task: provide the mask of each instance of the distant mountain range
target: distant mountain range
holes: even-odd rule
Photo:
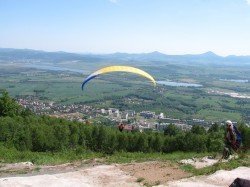
[[[24,49],[0,48],[0,62],[7,61],[16,61],[21,60],[19,61],[30,60],[37,60],[51,62],[51,61],[55,62],[70,61],[81,61],[96,62],[106,60],[110,61],[127,62],[134,62],[132,61],[141,62],[158,62],[164,64],[164,62],[198,63],[207,64],[217,64],[246,65],[250,65],[250,56],[238,56],[232,55],[224,57],[218,55],[210,51],[202,54],[198,54],[192,55],[193,54],[179,55],[169,55],[161,53],[157,51],[149,53],[138,53],[134,54],[128,53],[123,53],[101,54],[81,54],[64,52],[58,51],[60,52],[49,52],[37,50]]]

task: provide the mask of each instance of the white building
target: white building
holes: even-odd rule
[[[164,113],[160,113],[159,118],[159,119],[163,119],[164,117]]]
[[[104,114],[106,113],[106,110],[105,109],[101,109],[101,113]]]

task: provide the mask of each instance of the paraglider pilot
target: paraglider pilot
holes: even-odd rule
[[[229,120],[227,120],[226,123],[226,129],[225,144],[226,144],[224,149],[223,156],[226,160],[232,153],[232,151],[233,149],[236,153],[240,147],[242,138],[241,139],[241,135],[236,126]]]

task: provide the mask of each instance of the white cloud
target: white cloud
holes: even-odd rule
[[[247,4],[250,5],[250,0],[246,0]]]

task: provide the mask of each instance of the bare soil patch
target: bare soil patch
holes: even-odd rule
[[[190,174],[185,172],[178,168],[178,167],[166,162],[146,162],[142,163],[137,163],[121,165],[117,166],[123,171],[124,171],[130,175],[137,178],[137,181],[141,183],[141,184],[150,185],[155,185],[164,184],[170,181],[181,179],[190,176]]]

